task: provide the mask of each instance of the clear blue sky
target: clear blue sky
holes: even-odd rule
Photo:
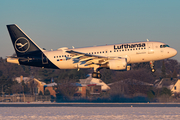
[[[160,41],[166,43],[177,50],[178,54],[173,58],[178,60],[180,63],[180,0],[174,0],[173,1],[167,0],[100,0],[1,0],[0,3],[0,57],[4,57],[8,55],[12,55],[14,51],[6,26],[8,24],[16,24],[36,42],[39,46],[48,50],[53,49],[57,49],[61,47],[67,47],[71,48],[71,46],[78,47],[84,47],[89,46],[111,44],[133,42],[150,40],[151,41]]]

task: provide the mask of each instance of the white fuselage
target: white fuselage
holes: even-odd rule
[[[171,48],[163,43],[161,42],[139,42],[135,43],[128,43],[122,44],[108,45],[102,46],[88,47],[84,48],[68,49],[69,50],[71,50],[80,52],[88,54],[93,55],[101,56],[111,58],[126,58],[128,64],[135,63],[145,62],[154,61],[165,59],[175,56],[177,53],[177,51],[175,49]],[[59,50],[53,51],[43,51],[43,52],[51,62],[61,69],[68,69],[87,68],[91,68],[91,66],[85,66],[83,63],[77,62],[77,64],[69,53],[65,52],[67,50],[62,49]]]

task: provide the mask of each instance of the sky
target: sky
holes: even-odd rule
[[[180,61],[180,6],[180,0],[174,0],[173,1],[167,0],[100,0],[13,0],[0,0],[0,57],[4,58],[11,55],[15,53],[7,30],[6,25],[11,24],[16,24],[37,44],[42,48],[46,48],[48,50],[55,50],[62,47],[67,47],[72,48],[73,45],[76,48],[90,46],[122,43],[135,42],[146,41],[147,38],[151,41],[158,41],[163,42],[176,49],[178,53],[173,59]]]

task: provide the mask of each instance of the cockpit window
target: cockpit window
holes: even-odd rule
[[[171,47],[168,45],[160,45],[160,48]]]

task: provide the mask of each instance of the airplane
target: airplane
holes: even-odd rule
[[[66,47],[60,48],[54,51],[48,51],[39,47],[32,39],[15,24],[6,25],[10,35],[17,57],[7,57],[6,61],[10,63],[16,63],[14,64],[33,66],[45,68],[64,69],[75,69],[90,68],[95,69],[91,76],[94,78],[101,78],[100,69],[107,68],[113,70],[130,70],[130,65],[134,63],[149,62],[152,72],[155,72],[154,65],[154,61],[165,59],[175,56],[177,52],[174,48],[168,47],[170,46],[166,44],[161,42],[155,42],[147,40],[148,41],[143,42],[129,43],[109,45],[78,48],[74,48],[70,49]]]

